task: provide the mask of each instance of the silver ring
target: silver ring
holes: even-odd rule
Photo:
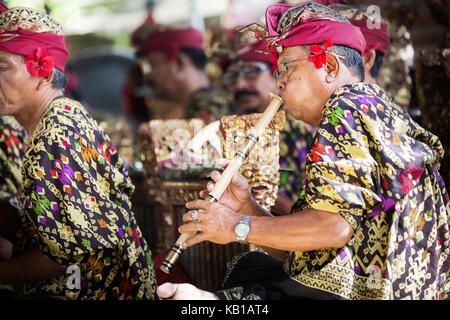
[[[194,210],[190,212],[190,217],[191,217],[193,221],[198,221],[199,212],[196,210]]]

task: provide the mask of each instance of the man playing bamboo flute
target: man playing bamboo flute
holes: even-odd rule
[[[248,187],[241,176],[235,176],[218,204],[200,200],[187,203],[189,210],[183,218],[187,223],[180,227],[180,232],[201,231],[186,242],[185,247],[205,240],[223,244],[238,240],[276,249],[285,254],[280,264],[265,254],[252,252],[231,261],[223,291],[212,294],[186,284],[165,284],[157,289],[160,298],[263,299],[279,298],[372,299],[449,299],[449,219],[450,207],[448,193],[438,170],[444,155],[439,139],[416,123],[387,97],[378,85],[364,83],[363,54],[366,44],[361,31],[340,14],[320,4],[309,3],[293,7],[280,4],[270,5],[266,12],[267,31],[260,26],[250,26],[243,29],[265,39],[269,50],[278,56],[279,75],[277,82],[279,94],[284,100],[284,109],[294,117],[318,128],[306,165],[307,179],[299,198],[293,207],[290,215],[275,217],[260,208],[248,193]],[[215,181],[220,180],[220,174],[216,171],[212,176]]]
[[[229,54],[228,63],[223,63],[224,73],[222,77],[222,83],[233,96],[235,104],[240,113],[264,112],[270,101],[270,94],[276,90],[276,81],[272,71],[278,66],[275,56],[260,52],[260,48],[263,43],[262,40],[255,43],[246,44],[236,49],[237,54]],[[280,167],[291,169],[294,172],[280,171],[280,181],[278,197],[274,206],[270,209],[274,215],[287,214],[292,206],[302,188],[302,182],[306,178],[305,171],[306,156],[315,133],[315,128],[302,121],[297,121],[287,114],[286,121],[280,134]]]
[[[109,138],[80,103],[64,97],[63,90],[65,85],[64,70],[68,55],[61,25],[45,13],[29,8],[8,8],[0,5],[0,115],[13,115],[28,133],[28,142],[23,158],[18,199],[20,226],[14,245],[13,256],[9,261],[0,261],[0,284],[14,284],[18,296],[67,299],[155,299],[156,284],[152,260],[146,241],[142,236],[131,208],[130,196],[134,187],[122,160]]]

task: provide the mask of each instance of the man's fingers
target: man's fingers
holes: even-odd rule
[[[178,231],[181,233],[196,232],[201,231],[202,227],[203,227],[203,223],[199,222],[189,222],[182,225],[178,228]]]
[[[193,210],[186,212],[183,216],[183,221],[186,222],[197,221],[197,223],[200,219],[200,213],[202,213],[198,210]]]
[[[240,174],[236,173],[232,178],[231,182],[236,186],[240,188],[241,189],[247,189],[248,187],[248,183],[246,179]],[[213,182],[217,182],[221,179],[222,175],[220,172],[216,171],[212,171],[210,176],[215,181]],[[207,188],[210,193],[213,189],[215,184],[212,182],[208,182],[207,187]]]
[[[235,186],[240,190],[247,190],[249,187],[247,180],[240,174],[239,173],[235,173],[232,178],[231,183]]]
[[[158,285],[156,292],[158,296],[162,299],[169,299],[173,297],[177,289],[177,284],[167,282],[163,284],[159,286]]]
[[[216,164],[223,168],[225,168],[231,161],[225,158],[220,158],[216,160]]]
[[[215,170],[213,170],[210,175],[210,176],[216,183],[219,179],[220,181],[221,175],[221,173],[219,171]]]
[[[191,209],[201,209],[206,210],[209,204],[209,202],[202,200],[198,199],[200,200],[196,200],[192,201],[186,203],[186,208]]]
[[[194,245],[204,241],[208,240],[207,236],[203,233],[197,233],[196,235],[190,238],[184,242],[183,247],[186,248]]]
[[[199,195],[201,199],[202,199],[206,198],[209,193],[208,190],[203,190],[199,192]]]
[[[168,300],[218,300],[218,297],[214,294],[210,292],[202,290],[188,283],[174,283],[166,282],[158,287],[156,292],[161,299]]]

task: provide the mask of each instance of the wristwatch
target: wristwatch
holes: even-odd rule
[[[241,243],[247,243],[246,241],[248,234],[250,231],[250,227],[249,223],[250,219],[250,216],[244,216],[238,223],[235,227],[234,231],[237,241]]]

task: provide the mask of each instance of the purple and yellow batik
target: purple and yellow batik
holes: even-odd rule
[[[307,207],[339,214],[354,228],[353,238],[342,248],[290,253],[285,265],[291,277],[302,284],[351,299],[448,299],[450,288],[450,255],[449,242],[450,204],[446,186],[438,171],[444,153],[439,139],[421,127],[391,101],[378,86],[361,83],[345,86],[337,90],[326,103],[313,146],[307,157],[306,169],[307,175],[303,192],[292,211],[296,213]]]
[[[20,286],[19,293],[26,294],[48,295],[60,298],[77,299],[154,299],[156,286],[154,270],[151,255],[146,242],[141,233],[131,209],[130,196],[134,190],[134,186],[118,153],[108,137],[82,105],[72,99],[62,98],[53,101],[41,119],[32,135],[23,160],[22,175],[23,188],[20,199],[23,227],[19,234],[21,243],[15,250],[15,254],[19,254],[37,245],[51,259],[61,265],[77,267],[80,271],[80,289],[66,285],[70,273],[41,283]]]

